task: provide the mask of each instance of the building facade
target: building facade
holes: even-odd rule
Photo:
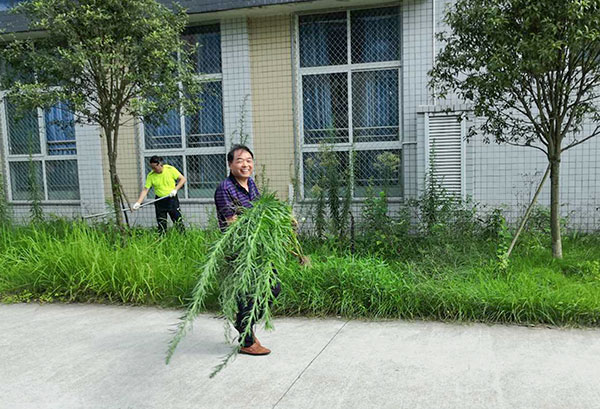
[[[515,216],[527,205],[546,167],[546,158],[538,151],[483,143],[481,138],[464,141],[473,118],[459,119],[469,108],[457,99],[434,100],[429,93],[427,72],[433,67],[439,46],[434,33],[441,31],[445,0],[407,0],[398,2],[348,0],[282,1],[215,1],[188,0],[180,2],[189,13],[189,26],[184,36],[186,40],[200,45],[197,58],[198,73],[205,81],[202,112],[190,117],[179,111],[170,112],[163,124],[153,125],[134,120],[123,129],[119,148],[118,170],[128,198],[136,199],[148,170],[147,157],[158,154],[185,174],[189,181],[179,195],[184,215],[190,224],[205,225],[214,213],[213,191],[227,173],[226,152],[233,143],[244,142],[255,151],[257,176],[284,199],[295,197],[300,212],[310,208],[313,189],[321,168],[319,151],[330,149],[342,169],[352,166],[353,176],[348,185],[357,208],[364,199],[368,186],[387,187],[392,201],[400,207],[405,199],[418,197],[429,169],[449,192],[491,208],[498,207]],[[89,125],[55,126],[56,119],[70,121],[59,107],[18,117],[12,102],[2,96],[0,107],[0,132],[5,190],[16,219],[28,219],[33,182],[46,213],[75,218],[104,211],[111,196],[105,145],[98,128]],[[587,231],[600,228],[600,139],[596,138],[567,152],[562,163],[562,209],[573,225]],[[9,31],[26,31],[26,22],[0,11],[0,26]],[[154,225],[153,210],[145,207],[131,216],[131,222],[138,225]],[[549,204],[549,190],[544,190],[539,204]],[[15,2],[0,2],[1,10]]]

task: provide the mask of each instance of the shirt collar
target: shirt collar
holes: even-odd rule
[[[250,194],[251,186],[251,178],[248,179],[248,190],[247,190],[242,186],[241,185],[234,176],[230,173],[228,177],[234,184],[237,188],[248,194]]]

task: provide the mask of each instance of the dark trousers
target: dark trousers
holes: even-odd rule
[[[158,232],[163,235],[167,229],[167,214],[169,216],[178,230],[183,233],[185,229],[183,222],[178,198],[176,197],[168,197],[156,202],[155,203],[155,211],[158,227]]]
[[[238,312],[236,316],[235,328],[241,335],[244,331],[246,323],[249,317],[250,312],[252,309],[254,304],[252,300],[238,300]],[[253,334],[251,333],[246,336],[244,340],[240,338],[239,340],[242,347],[247,347],[251,346],[254,342]],[[272,287],[272,293],[275,299],[278,296],[281,290],[281,286],[279,281]],[[261,311],[258,316],[251,324],[253,327],[257,320],[261,319],[265,311]],[[272,303],[269,303],[269,307],[270,307]]]

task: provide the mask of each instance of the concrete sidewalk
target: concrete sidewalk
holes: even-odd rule
[[[257,331],[261,342],[274,351],[265,357],[239,356],[213,379],[207,378],[212,369],[230,349],[223,338],[223,320],[205,314],[197,320],[193,331],[182,341],[169,366],[164,365],[166,347],[171,335],[168,330],[177,322],[180,311],[118,306],[17,304],[0,306],[0,409],[140,408],[277,409],[304,408],[511,408],[600,408],[600,330],[530,328],[514,326],[460,325],[431,322],[384,321],[380,322],[347,321],[339,319],[276,319],[274,332]]]

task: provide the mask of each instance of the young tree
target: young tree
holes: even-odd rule
[[[600,83],[600,0],[458,0],[447,11],[445,21],[451,31],[437,36],[445,44],[431,73],[431,85],[437,95],[444,97],[451,91],[472,104],[475,115],[483,118],[480,129],[484,134],[495,138],[496,142],[533,148],[543,152],[549,161],[551,182],[551,228],[553,257],[562,258],[559,216],[559,180],[561,156],[563,152],[589,140],[600,133],[599,89]],[[585,123],[594,125],[583,133]],[[476,131],[471,129],[469,137]]]
[[[192,60],[194,49],[182,40],[181,35],[186,25],[187,17],[184,11],[176,6],[172,11],[154,0],[30,0],[14,7],[13,12],[26,16],[29,20],[30,37],[24,40],[13,36],[4,44],[2,55],[11,68],[4,78],[4,85],[9,91],[7,95],[23,109],[46,108],[62,102],[73,112],[77,121],[98,124],[106,141],[113,202],[118,226],[122,227],[121,211],[125,198],[117,170],[117,156],[120,127],[133,117],[157,121],[169,110],[181,107],[191,112],[198,109],[201,84],[197,78]]]

